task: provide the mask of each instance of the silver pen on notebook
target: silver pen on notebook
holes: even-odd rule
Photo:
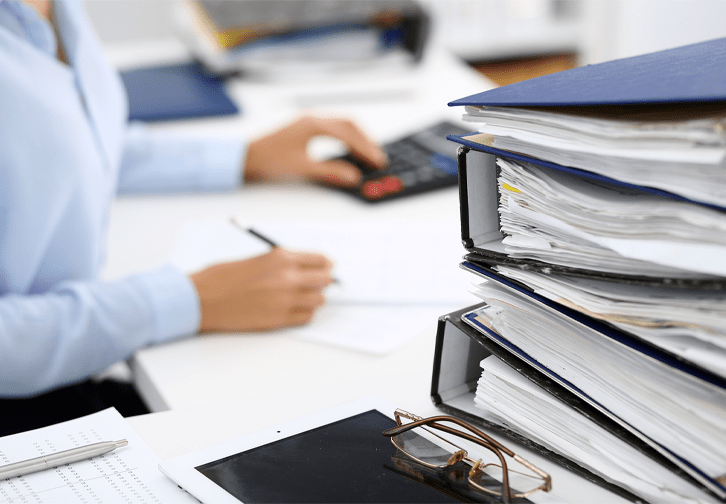
[[[114,450],[119,447],[127,446],[128,442],[125,438],[118,441],[113,441],[101,442],[54,453],[2,466],[0,466],[0,480],[21,476],[45,470],[51,468],[92,458],[92,457],[99,456]]]

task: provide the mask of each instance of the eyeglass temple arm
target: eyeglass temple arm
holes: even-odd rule
[[[549,492],[552,487],[551,480],[551,476],[547,473],[538,468],[528,461],[520,456],[515,454],[513,457],[513,459],[526,467],[541,477],[544,481],[545,491]]]

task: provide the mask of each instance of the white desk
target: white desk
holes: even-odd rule
[[[300,390],[337,383],[336,395],[330,400],[342,399],[359,389],[362,396],[374,393],[387,385],[413,396],[427,394],[433,359],[433,347],[437,317],[448,312],[434,306],[429,313],[430,329],[394,353],[382,356],[369,355],[293,339],[286,330],[235,335],[204,336],[146,349],[137,353],[132,362],[135,380],[140,392],[154,411],[221,402],[233,397],[243,400],[276,393],[282,390]],[[315,187],[301,186],[272,187],[260,185],[230,194],[123,199],[116,203],[111,218],[109,261],[119,270],[131,271],[163,262],[173,241],[177,229],[192,217],[224,218],[240,213],[253,221],[283,219],[293,225],[296,220],[325,221],[344,217],[347,222],[394,218],[404,226],[413,219],[449,222],[452,232],[449,239],[456,239],[458,203],[456,189],[450,189],[406,201],[392,202],[373,208],[346,195]],[[448,264],[432,264],[431,267],[451,269],[452,275],[464,275],[457,267],[460,257],[454,254]]]
[[[241,436],[345,402],[331,400],[326,387],[320,389],[262,397],[242,402],[232,402],[180,409],[129,418],[128,421],[159,457],[164,460]],[[553,490],[549,493],[539,492],[529,498],[537,504],[564,503],[575,504],[625,504],[627,501],[547,460],[504,439],[494,436],[531,462],[549,472],[553,482]],[[394,403],[407,410],[425,416],[440,414],[428,399],[419,397]],[[384,398],[394,400],[395,396],[383,393]]]
[[[404,347],[386,356],[373,356],[297,340],[282,331],[198,337],[142,350],[131,361],[134,379],[143,397],[154,411],[170,410],[129,420],[163,459],[353,399],[378,394],[426,415],[432,409],[429,396],[436,318],[445,313],[432,307],[429,329],[420,333]],[[164,263],[181,226],[191,219],[221,219],[240,214],[252,221],[309,221],[344,220],[350,223],[379,220],[394,221],[403,226],[411,222],[447,222],[456,238],[458,227],[458,196],[454,188],[399,201],[370,206],[346,195],[307,184],[254,185],[232,193],[121,198],[113,206],[110,223],[108,260],[104,275],[108,279]],[[446,108],[447,101],[487,89],[490,84],[470,68],[443,53],[431,54],[420,67],[393,75],[381,74],[363,84],[355,79],[323,84],[306,81],[269,84],[235,81],[229,89],[244,110],[240,117],[165,124],[165,128],[204,134],[248,136],[277,127],[314,105],[330,114],[351,116],[376,140],[384,142],[441,118],[458,119],[461,111]],[[613,495],[545,462],[563,489],[555,493],[578,503],[586,494],[588,502],[617,502]],[[126,47],[110,52],[120,66],[125,66],[149,51]],[[432,264],[431,268],[449,268],[456,274],[459,255],[446,264]],[[180,55],[173,43],[168,54]]]

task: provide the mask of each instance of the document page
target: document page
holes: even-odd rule
[[[467,291],[470,282],[465,275],[458,275],[458,263],[465,252],[461,245],[458,227],[447,222],[429,222],[400,224],[384,222],[257,222],[249,224],[240,219],[243,228],[249,226],[282,247],[290,250],[323,253],[334,263],[333,274],[338,281],[326,291],[328,301],[340,304],[415,304],[448,305],[459,306],[472,300]],[[270,251],[270,246],[227,220],[201,220],[187,223],[180,231],[169,261],[186,272],[193,272],[218,262],[246,259]]]
[[[554,375],[571,384],[615,416],[711,477],[718,477],[726,464],[726,431],[723,427],[726,416],[726,391],[637,351],[606,336],[518,293],[493,282],[480,284],[477,294],[496,310],[477,310],[477,319],[515,347],[515,353],[528,356],[544,368],[546,374]]]
[[[551,395],[495,357],[491,355],[481,362],[482,374],[477,386],[475,401],[487,419],[502,424],[575,461],[608,480],[651,502],[679,504],[686,503],[714,503],[718,500],[674,474],[630,445],[610,433]]]
[[[285,329],[289,334],[306,341],[344,348],[374,355],[385,355],[398,349],[424,332],[434,334],[437,320],[440,315],[456,309],[454,305],[428,305],[394,306],[373,305],[367,306],[343,305],[328,305],[322,307],[316,314],[311,324]]]
[[[671,287],[665,285],[656,287],[604,281],[593,278],[580,278],[542,274],[516,268],[496,267],[497,271],[511,279],[518,280],[531,287],[538,294],[598,319],[604,320],[627,332],[634,334],[653,344],[722,376],[726,377],[726,330],[723,326],[723,321],[726,317],[726,292],[700,289]]]
[[[726,186],[723,182],[723,163],[726,156],[726,136],[724,132],[724,109],[716,106],[709,112],[694,106],[689,110],[679,107],[658,107],[660,117],[647,116],[604,119],[593,116],[594,108],[585,108],[586,113],[580,116],[559,112],[555,113],[506,107],[467,107],[464,119],[478,123],[480,136],[469,136],[467,140],[526,155],[565,166],[578,168],[636,185],[654,187],[694,200],[721,206],[726,199]]]
[[[544,170],[530,163],[501,159],[496,161],[501,171],[499,178],[499,209],[506,253],[511,257],[531,258],[562,265],[625,274],[638,274],[659,277],[702,277],[711,275],[726,276],[723,258],[726,247],[726,225],[721,211],[683,201],[678,201],[654,194],[647,194],[622,186],[603,183],[553,170]]]
[[[108,503],[147,503],[152,504],[198,502],[163,475],[158,468],[160,460],[114,408],[109,409],[77,419],[43,428],[0,438],[0,466],[98,442],[126,439],[129,445],[97,457],[26,475],[0,481],[0,504],[13,503],[32,503],[36,504],[69,502]]]
[[[456,265],[465,251],[460,243],[457,227],[446,223],[424,223],[401,226],[393,223],[307,222],[286,223],[262,222],[250,226],[256,231],[285,248],[323,253],[334,262],[333,276],[337,281],[325,290],[326,305],[319,310],[310,324],[283,329],[286,334],[308,341],[345,348],[375,355],[384,355],[396,350],[424,331],[431,330],[439,316],[477,301],[468,291],[471,285],[470,276]],[[181,229],[169,261],[185,271],[192,272],[219,262],[240,260],[268,252],[270,245],[226,220],[203,220],[188,223]]]

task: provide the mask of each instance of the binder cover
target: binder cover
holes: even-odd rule
[[[612,340],[660,362],[674,369],[726,390],[726,379],[681,357],[671,353],[644,340],[637,336],[621,330],[605,322],[594,318],[551,300],[533,292],[531,288],[517,281],[507,278],[484,266],[468,262],[462,262],[461,268],[483,278],[494,280],[523,295],[588,327],[597,331]]]
[[[664,278],[639,275],[626,275],[557,265],[535,260],[510,258],[504,251],[503,241],[504,236],[500,231],[498,204],[497,168],[495,160],[497,156],[529,162],[548,169],[555,169],[604,182],[620,185],[650,193],[697,204],[703,204],[660,190],[628,184],[583,170],[567,167],[514,153],[480,145],[466,140],[467,135],[459,136],[451,135],[446,138],[463,145],[458,150],[460,217],[462,243],[469,253],[465,258],[469,261],[487,266],[499,264],[542,272],[551,272],[579,277],[655,286],[666,285],[721,290],[726,289],[726,278],[721,277],[699,278]],[[705,205],[725,212],[726,208]]]
[[[130,120],[155,121],[236,114],[240,111],[224,91],[224,79],[208,74],[198,62],[181,64],[139,68],[120,73],[128,94]]]
[[[501,435],[561,466],[633,502],[642,502],[641,498],[593,473],[571,460],[556,453],[502,425],[490,422],[481,416],[482,412],[473,405],[477,381],[481,375],[480,361],[492,354],[559,399],[563,401],[588,418],[611,430],[619,430],[622,437],[628,442],[640,442],[618,426],[608,418],[565,390],[549,378],[536,372],[506,350],[464,323],[461,318],[464,314],[481,306],[479,304],[440,317],[438,321],[431,393],[435,406],[447,413],[483,427],[496,434]]]
[[[448,413],[484,427],[495,433],[502,435],[593,482],[627,499],[637,502],[642,502],[641,498],[591,472],[577,463],[501,425],[484,419],[474,400],[477,381],[481,374],[480,361],[489,355],[494,355],[531,381],[587,418],[637,449],[652,459],[686,480],[700,487],[706,486],[691,476],[694,472],[704,478],[709,479],[687,464],[689,471],[684,470],[684,462],[676,457],[680,464],[674,463],[673,456],[665,456],[662,450],[656,450],[651,442],[617,420],[605,410],[598,408],[574,388],[569,388],[521,359],[505,347],[467,324],[463,319],[469,312],[479,308],[479,304],[439,317],[432,382],[432,400],[438,408]],[[723,496],[723,488],[713,483],[709,487],[720,489]]]
[[[667,50],[580,67],[519,82],[453,101],[449,106],[470,105],[511,106],[562,106],[642,104],[717,101],[726,99],[726,38],[722,38]]]
[[[531,369],[530,373],[540,373],[548,377],[575,397],[597,411],[611,418],[618,427],[618,432],[624,430],[635,436],[625,440],[680,475],[698,485],[709,489],[723,499],[726,498],[726,488],[702,472],[690,462],[685,460],[671,449],[651,439],[637,428],[620,419],[615,412],[610,411],[576,387],[542,365],[497,333],[475,321],[473,317],[465,314],[460,318],[489,338]],[[510,289],[599,332],[612,341],[614,345],[623,345],[641,354],[646,358],[652,358],[672,368],[674,373],[684,373],[726,390],[726,379],[712,373],[660,349],[634,336],[536,294],[526,287],[476,265],[464,262],[461,267],[479,276],[497,281]]]

